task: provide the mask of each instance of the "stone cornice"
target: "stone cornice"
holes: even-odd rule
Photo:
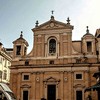
[[[12,61],[12,57],[10,56],[6,53],[2,51],[0,51],[0,55],[7,59],[7,60]]]

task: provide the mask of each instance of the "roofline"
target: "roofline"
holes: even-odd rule
[[[73,26],[69,24],[65,23],[55,20],[50,20],[46,22],[41,24],[40,25],[36,27],[31,29],[34,33],[36,31],[40,30],[38,31],[43,30],[51,30],[49,29],[38,29],[45,25],[51,22],[56,22],[66,26],[72,29],[74,29],[74,26]],[[52,29],[56,29],[58,28],[54,28]],[[63,28],[66,29],[66,28],[67,27]],[[63,29],[62,27],[61,29]],[[60,28],[59,27],[59,29],[60,29]]]

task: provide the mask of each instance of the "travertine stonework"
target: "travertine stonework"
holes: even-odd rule
[[[84,93],[85,88],[95,84],[95,80],[92,76],[98,69],[99,65],[100,66],[99,62],[100,58],[100,32],[99,28],[96,32],[95,36],[89,33],[89,30],[87,26],[86,34],[82,37],[80,41],[72,41],[72,30],[75,28],[71,25],[68,18],[67,23],[60,22],[56,20],[55,19],[52,15],[50,20],[40,25],[39,26],[37,21],[36,23],[36,27],[32,29],[33,33],[33,39],[33,47],[32,51],[28,54],[27,53],[28,42],[24,39],[22,33],[20,37],[12,43],[14,44],[13,50],[14,48],[13,55],[13,59],[11,67],[11,75],[10,81],[11,85],[10,86],[14,93],[16,94],[17,100],[41,100],[41,98],[45,98],[46,100],[50,100],[50,98],[53,100],[86,100],[86,99],[89,94],[92,96],[93,100],[97,100],[96,93],[97,92],[91,92]],[[76,36],[78,35],[76,32]]]

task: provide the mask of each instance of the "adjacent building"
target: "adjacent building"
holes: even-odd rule
[[[85,92],[92,91],[97,92],[98,99],[96,100],[100,100],[100,69],[98,69],[98,71],[94,73],[93,77],[95,77],[97,81],[94,85],[91,86],[86,88],[85,91]],[[89,100],[93,99],[91,97],[90,94],[88,97],[92,99],[89,99]]]
[[[23,38],[22,31],[20,37],[13,42],[13,58],[11,66],[10,85],[11,88],[16,95],[17,96],[17,100],[39,100],[43,99],[50,100],[85,100],[88,96],[90,94],[93,100],[98,100],[96,96],[96,93],[91,92],[84,93],[85,88],[93,85],[97,81],[92,77],[95,71],[97,71],[100,64],[100,29],[97,29],[95,36],[89,32],[89,30],[87,26],[86,32],[80,41],[73,41],[72,38],[72,34],[73,36],[72,30],[75,28],[70,23],[69,17],[66,23],[65,23],[55,20],[54,16],[52,15],[49,21],[46,22],[40,25],[39,24],[37,20],[36,23],[36,27],[32,29],[33,33],[33,47],[30,53],[28,55],[27,52],[28,42]],[[76,33],[76,37],[78,34],[80,33]]]
[[[9,84],[10,78],[10,69],[12,57],[7,53],[6,49],[1,45],[3,45],[0,41],[0,82],[2,82],[8,84]]]

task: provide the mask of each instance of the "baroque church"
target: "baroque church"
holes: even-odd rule
[[[54,16],[52,15],[50,19],[46,22],[40,25],[39,24],[37,20],[36,23],[36,27],[32,29],[33,33],[33,47],[30,53],[28,55],[27,52],[28,42],[24,39],[22,33],[21,34],[19,38],[14,41],[13,42],[13,59],[11,65],[10,86],[12,90],[15,94],[17,98],[17,100],[86,100],[89,94],[91,96],[93,100],[98,100],[98,99],[96,95],[98,94],[94,91],[86,92],[85,94],[84,89],[96,83],[96,79],[92,77],[94,73],[99,70],[100,66],[100,29],[96,30],[95,36],[90,33],[88,28],[87,26],[86,32],[83,36],[79,42],[79,40],[73,41],[72,38],[72,31],[74,28],[70,23],[69,17],[66,23],[65,23],[55,20]]]

